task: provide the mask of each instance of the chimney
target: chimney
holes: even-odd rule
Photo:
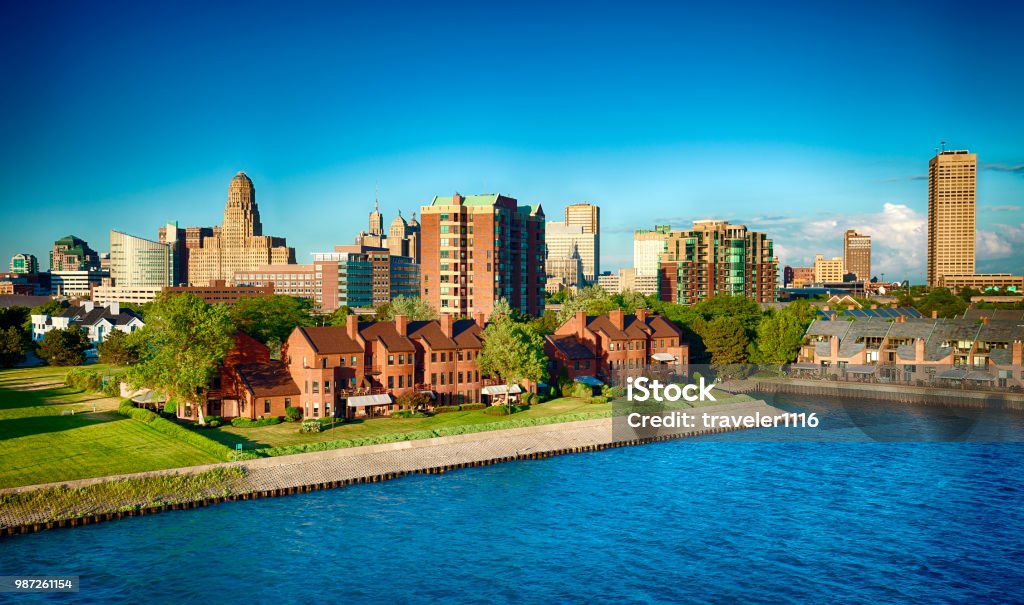
[[[840,342],[838,336],[834,335],[830,337],[830,357],[832,361],[836,361],[838,357]]]
[[[586,327],[586,318],[587,318],[585,310],[581,309],[577,310],[575,319],[576,325],[576,334],[579,339],[582,340],[584,335],[584,331]]]
[[[1012,342],[1011,347],[1011,365],[1018,369],[1024,362],[1024,345],[1020,340]]]
[[[922,337],[915,340],[915,356],[914,360],[918,362],[923,362],[925,353],[925,341]]]
[[[890,303],[889,307],[892,308],[898,308],[898,304],[896,303]]]
[[[486,322],[486,318],[484,313],[478,310],[474,315],[474,319],[477,325],[482,329],[485,327]]]
[[[617,328],[621,330],[624,328],[624,312],[620,309],[614,309],[609,312],[609,318],[612,324]]]
[[[875,310],[878,308],[877,304],[871,304],[870,307],[871,310]]]
[[[82,300],[81,305],[85,313],[88,313],[92,311],[94,307],[94,303],[90,301],[83,301]]]
[[[645,323],[649,313],[648,309],[641,309],[637,308],[635,312],[636,317],[641,323]]]
[[[350,313],[346,319],[346,330],[348,337],[354,341],[358,342],[358,316],[354,313]]]
[[[931,319],[937,319],[937,310],[932,310],[931,315]]]
[[[830,311],[830,307],[829,305],[825,305],[822,307],[822,311],[826,312]]]
[[[396,330],[400,336],[407,336],[407,332],[408,318],[406,315],[396,315],[394,318],[394,325]]]
[[[120,307],[119,302],[111,302],[106,305],[110,314],[115,317],[120,314]]]
[[[440,314],[440,326],[442,331],[446,337],[451,338],[453,331],[453,318],[451,314],[447,313]]]

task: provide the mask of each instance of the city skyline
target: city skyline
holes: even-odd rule
[[[927,162],[941,144],[979,154],[977,271],[1021,273],[1024,226],[1024,122],[1014,105],[1024,86],[1012,77],[1021,54],[1010,42],[1020,6],[992,4],[954,20],[909,6],[887,8],[882,22],[868,8],[818,7],[814,13],[739,3],[723,7],[653,7],[640,18],[598,6],[583,19],[563,7],[524,6],[521,14],[496,16],[488,8],[410,7],[396,16],[376,7],[328,7],[285,15],[271,5],[247,12],[215,7],[188,15],[168,6],[142,20],[133,6],[63,7],[64,19],[41,19],[42,7],[18,6],[4,28],[3,49],[21,61],[4,66],[11,93],[0,100],[8,137],[0,167],[0,258],[28,251],[43,259],[53,239],[72,233],[103,253],[109,228],[152,240],[168,220],[184,226],[220,223],[225,176],[244,170],[258,184],[264,222],[295,247],[298,262],[353,239],[371,208],[378,183],[384,219],[417,211],[437,194],[502,193],[557,215],[568,203],[589,202],[602,207],[602,271],[632,266],[632,230],[665,223],[681,229],[699,219],[725,219],[771,235],[781,265],[807,266],[816,254],[839,255],[847,228],[873,235],[873,272],[924,283],[927,251]],[[549,40],[559,58],[525,44],[510,44],[478,56],[438,41],[444,31],[486,31],[495,38]],[[737,8],[749,16],[727,30],[703,31],[701,24],[728,18]],[[627,34],[632,44],[609,46],[600,42]],[[375,39],[381,30],[393,41],[385,49]]]

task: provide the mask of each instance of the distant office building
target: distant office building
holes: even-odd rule
[[[546,277],[545,289],[549,294],[554,294],[564,289],[574,290],[581,286],[585,283],[582,261],[578,252],[575,248],[569,257],[559,258],[548,257],[545,267]],[[549,230],[553,223],[548,223]]]
[[[504,297],[513,308],[532,315],[543,313],[545,297],[545,218],[541,206],[520,206],[515,198],[495,194],[464,196],[457,193],[452,196],[436,196],[430,204],[421,208],[421,274],[422,278],[421,297],[441,312],[465,316],[478,312],[489,314],[498,300]]]
[[[977,155],[964,150],[943,150],[930,160],[928,177],[928,245],[927,282],[930,287],[939,286],[944,274],[966,275],[975,273],[976,219],[976,177]]]
[[[222,227],[211,236],[203,239],[200,246],[189,250],[188,269],[189,283],[196,285],[207,285],[217,281],[231,280],[236,272],[252,270],[265,265],[293,264],[295,260],[294,249],[287,247],[285,239],[263,235],[254,186],[251,180],[244,172],[240,172],[231,179]]]
[[[565,225],[572,227],[577,226],[581,227],[584,234],[593,235],[593,252],[591,253],[586,245],[580,247],[580,251],[585,279],[592,283],[600,271],[600,207],[587,203],[569,204],[565,209]],[[550,254],[550,242],[549,244],[549,256]]]
[[[27,253],[20,253],[13,256],[10,263],[10,273],[19,274],[34,274],[39,273],[39,268],[37,259],[34,255]]]
[[[51,271],[63,272],[68,271],[92,271],[97,272],[101,271],[99,255],[84,240],[72,235],[56,240],[50,254],[50,263]]]
[[[796,287],[798,288],[811,285],[815,282],[815,267],[797,267],[785,266],[784,271],[783,285],[789,287]]]
[[[952,274],[942,275],[937,286],[947,288],[954,292],[958,292],[964,288],[969,288],[983,292],[990,289],[998,289],[1010,292],[1024,293],[1024,276],[1014,275],[1007,273],[991,273],[989,274],[968,274],[964,275]]]
[[[814,283],[839,282],[844,281],[844,276],[846,272],[844,266],[844,262],[842,257],[834,257],[831,259],[827,259],[820,254],[815,256],[814,269]]]
[[[594,260],[598,237],[596,234],[586,233],[582,225],[569,225],[563,222],[551,221],[546,224],[547,263],[573,258],[574,255],[579,257],[581,263],[582,281],[569,283],[572,287],[581,286],[594,281],[596,276]],[[554,271],[547,270],[549,277]]]
[[[871,280],[871,236],[860,234],[855,230],[847,230],[844,235],[844,263],[846,272],[854,275],[856,280],[867,281]]]
[[[193,227],[181,228],[175,223],[169,223],[158,229],[158,242],[167,245],[171,248],[175,279],[175,285],[186,285],[190,282],[188,272],[190,253],[193,249],[201,248],[205,239],[213,237],[215,233],[219,233],[220,227]]]
[[[175,285],[177,281],[174,272],[174,258],[171,246],[120,232],[112,229],[110,235],[110,277],[114,286],[153,287],[165,287]]]
[[[375,210],[369,214],[369,231],[360,232],[355,239],[355,245],[368,248],[387,248],[393,256],[411,257],[413,263],[420,264],[420,224],[417,220],[415,211],[411,220],[406,221],[399,210],[398,216],[390,223],[387,233],[383,228],[383,216],[379,209],[379,203],[375,200]]]
[[[660,267],[659,296],[663,300],[685,304],[692,304],[719,294],[744,296],[759,302],[775,302],[778,274],[778,262],[774,256],[773,241],[762,232],[750,231],[743,225],[733,225],[723,220],[696,220],[691,230],[669,231]]]
[[[666,250],[668,236],[671,230],[670,225],[658,225],[652,230],[635,230],[634,235],[634,267],[638,276],[659,276],[661,256]]]
[[[111,267],[111,256],[110,252],[104,252],[99,254],[100,262],[100,270],[104,273],[109,274]]]
[[[100,285],[92,287],[91,300],[97,304],[120,303],[143,304],[154,301],[165,287],[149,286],[118,286],[113,284],[111,278],[102,278]]]
[[[226,280],[214,280],[207,285],[203,286],[177,286],[163,289],[165,292],[176,293],[190,293],[197,296],[209,304],[233,304],[244,298],[261,297],[270,296],[274,294],[273,284],[258,286],[244,286],[228,285]]]
[[[95,270],[80,270],[50,271],[51,283],[50,293],[53,295],[71,297],[90,297],[92,288],[100,285],[107,274],[97,269]]]
[[[638,275],[636,268],[622,268],[616,273],[606,272],[598,276],[597,284],[609,294],[619,294],[625,291],[632,291],[647,295],[655,295],[659,293],[659,275]]]
[[[313,264],[278,265],[262,267],[252,271],[235,273],[235,282],[240,285],[261,286],[272,285],[274,293],[312,300],[322,312],[329,313],[342,306],[366,308],[373,307],[389,302],[397,296],[419,297],[419,268],[407,257],[392,256],[388,249],[359,246],[336,246],[334,252],[315,253]]]

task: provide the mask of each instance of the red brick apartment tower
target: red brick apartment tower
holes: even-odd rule
[[[545,276],[544,263],[546,253],[543,210],[539,207],[520,206],[514,198],[494,194],[473,196],[463,196],[457,193],[450,197],[435,197],[430,205],[421,208],[421,297],[440,312],[465,317],[480,312],[489,315],[498,299],[506,298],[512,307],[533,315],[543,313]]]

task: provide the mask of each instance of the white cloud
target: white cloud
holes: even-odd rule
[[[998,233],[979,229],[976,234],[977,245],[976,250],[977,257],[980,259],[1003,258],[1009,256],[1012,252],[1012,247],[1011,243]]]

